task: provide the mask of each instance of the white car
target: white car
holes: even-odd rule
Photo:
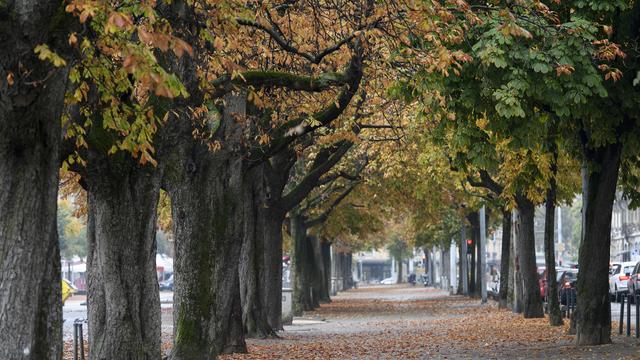
[[[397,280],[395,277],[388,277],[390,278],[383,279],[380,283],[380,284],[389,285],[396,284]]]
[[[628,282],[630,274],[632,273],[636,262],[624,262],[622,263],[614,263],[611,265],[611,269],[609,277],[609,292],[612,300],[618,302],[622,294],[625,294],[628,290]]]

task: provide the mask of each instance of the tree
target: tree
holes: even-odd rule
[[[67,47],[65,35],[71,25],[60,2],[39,0],[0,2],[0,42],[4,45],[0,56],[0,167],[0,284],[3,301],[0,305],[0,358],[53,359],[62,357],[62,311],[60,281],[61,276],[58,240],[56,228],[56,209],[61,126],[60,121],[69,66],[65,59]]]

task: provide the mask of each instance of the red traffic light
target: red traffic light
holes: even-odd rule
[[[473,244],[473,240],[471,239],[467,239],[466,241],[468,246],[472,246]]]

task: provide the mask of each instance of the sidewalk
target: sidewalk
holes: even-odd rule
[[[471,300],[457,296],[449,296],[444,292],[429,288],[398,285],[363,288],[343,293],[333,298],[333,302],[305,315],[306,322],[296,321],[293,326],[287,326],[280,339],[268,340],[248,339],[249,354],[235,354],[221,357],[225,359],[550,359],[640,359],[640,342],[635,339],[613,335],[614,344],[595,347],[576,347],[572,345],[573,336],[565,335],[568,323],[563,327],[550,328],[546,319],[525,319],[509,311],[497,309],[494,303],[482,306],[478,300]]]

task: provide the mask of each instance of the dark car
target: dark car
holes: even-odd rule
[[[166,291],[173,291],[174,289],[174,279],[172,274],[168,279],[163,281],[159,283],[159,288],[161,291],[165,290]]]
[[[558,273],[557,277],[558,283],[558,294],[561,305],[567,305],[568,299],[575,301],[575,299],[571,299],[572,294],[575,294],[575,290],[577,281],[578,269],[568,269]]]
[[[640,294],[640,262],[638,262],[633,269],[628,280],[627,286],[628,288],[628,293],[631,295],[636,295]],[[632,300],[630,301],[633,301],[635,296],[632,296]]]

